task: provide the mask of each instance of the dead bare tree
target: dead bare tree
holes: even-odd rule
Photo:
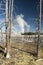
[[[41,40],[40,38],[41,28],[41,22],[42,10],[42,0],[40,0],[40,13],[38,21],[38,38],[37,49],[37,57],[39,57],[39,52],[38,54],[39,50],[40,39]]]
[[[10,56],[10,48],[11,50],[10,45],[11,33],[11,25],[12,19],[13,7],[13,0],[9,0],[9,6],[8,5],[8,0],[6,0],[6,23],[5,21],[6,25],[6,46],[5,46],[6,58],[9,58]],[[9,11],[8,8],[8,6],[9,7]],[[9,30],[9,31],[8,32],[8,30]]]
[[[9,20],[8,15],[9,17],[8,12],[8,0],[6,0],[6,23],[5,21],[6,25],[6,44],[5,48],[6,58],[9,58],[10,56],[10,52],[9,54],[10,50],[9,40],[8,29]]]

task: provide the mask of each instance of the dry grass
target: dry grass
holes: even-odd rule
[[[17,49],[12,49],[11,58],[9,59],[5,59],[3,58],[0,64],[1,65],[35,65],[35,63],[33,61],[33,57],[31,56],[27,53],[20,51]]]
[[[29,53],[20,50],[19,49],[25,50],[25,51],[29,51],[30,50],[33,51],[35,47],[34,45],[32,46],[31,44],[26,44],[25,45],[22,43],[22,44],[18,43],[16,44],[16,43],[12,43],[11,46],[14,47],[14,48],[11,48],[10,54],[11,54],[11,58],[10,59],[7,59],[3,57],[3,58],[1,58],[2,57],[2,54],[0,54],[0,65],[43,65],[43,61],[38,61],[39,62],[35,61],[35,59],[36,57],[33,56],[33,55],[30,55]],[[43,51],[43,47],[41,47],[41,49],[39,50],[39,54],[41,58],[43,58],[43,52],[42,51]],[[20,48],[18,49],[18,48]],[[15,48],[16,47],[16,48]]]

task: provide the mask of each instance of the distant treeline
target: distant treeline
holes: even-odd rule
[[[21,33],[21,35],[38,35],[38,32],[34,33],[35,32],[24,32],[26,33]],[[42,35],[43,35],[43,33],[39,33]]]

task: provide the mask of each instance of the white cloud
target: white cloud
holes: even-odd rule
[[[5,22],[5,19],[3,18],[0,19],[0,24]]]
[[[5,32],[5,20],[6,19],[2,18],[0,20],[0,27],[2,30],[2,32]]]
[[[30,25],[28,24],[27,23],[24,19],[24,15],[22,14],[18,15],[17,15],[14,21],[14,22],[18,23],[21,29],[20,33],[21,32],[24,33],[25,29],[24,27],[25,25],[27,30],[25,31],[29,32],[30,28]]]
[[[24,31],[29,32],[30,28],[30,25],[28,24],[27,23],[24,19],[24,15],[22,14],[18,15],[17,15],[13,22],[17,24],[13,26],[12,24],[12,26],[14,29],[14,31],[12,32],[17,33],[21,33],[22,31],[22,33],[26,32]],[[5,20],[4,18],[2,19],[0,19],[0,24],[6,21]],[[25,31],[25,27],[26,25],[26,29]],[[4,32],[4,29],[3,30]]]
[[[13,28],[13,24],[11,28],[12,31],[10,32],[17,34],[17,30],[14,26]]]

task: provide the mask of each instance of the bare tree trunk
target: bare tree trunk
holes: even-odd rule
[[[38,22],[38,38],[37,49],[37,55],[39,58],[39,45],[41,42],[40,43],[41,39],[40,37],[41,29],[41,22],[42,10],[42,0],[40,0],[40,14]]]
[[[5,48],[6,58],[9,58],[10,56],[10,49],[9,40],[8,29],[9,20],[8,15],[8,0],[6,0],[6,47]]]

